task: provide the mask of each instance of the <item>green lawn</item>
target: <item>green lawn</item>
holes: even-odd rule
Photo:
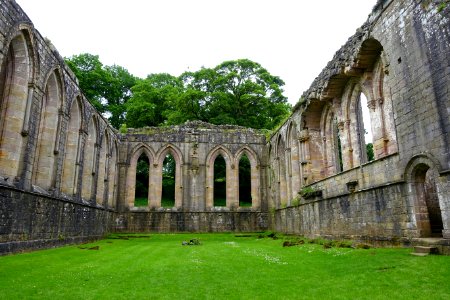
[[[146,198],[140,197],[136,197],[135,200],[135,204],[134,202],[135,207],[144,207],[148,206],[148,199]],[[172,199],[161,198],[161,207],[173,207],[174,205],[174,200]]]
[[[148,206],[148,202],[147,198],[141,197],[136,197],[135,200],[134,206],[137,207],[144,207]],[[175,200],[171,199],[162,198],[161,202],[161,206],[164,207],[173,207],[174,205],[174,201]],[[225,207],[226,205],[226,199],[224,198],[216,198],[218,199],[214,199],[214,206],[221,206]],[[253,203],[249,202],[240,202],[240,207],[251,207]]]
[[[237,237],[233,234],[152,234],[147,237],[137,237],[118,240],[116,235],[95,243],[0,257],[0,299],[26,299],[30,298],[53,299],[272,299],[450,299],[450,257],[444,256],[417,257],[409,255],[411,249],[370,249],[326,248],[316,244],[307,244],[283,248],[283,239],[258,238],[258,234]],[[182,241],[187,240],[198,238],[202,244],[198,246],[182,246]],[[99,250],[88,250],[97,245]]]

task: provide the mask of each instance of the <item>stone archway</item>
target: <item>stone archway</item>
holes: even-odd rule
[[[417,224],[421,237],[441,237],[443,228],[442,215],[437,192],[436,179],[436,175],[434,171],[425,164],[421,164],[417,166],[414,176],[415,189],[419,213],[415,215],[418,216],[417,220]]]
[[[432,159],[426,156],[417,156],[411,160],[406,169],[405,177],[408,183],[407,193],[408,191],[408,212],[410,216],[411,228],[415,228],[415,233],[411,234],[416,237],[442,237],[444,228],[442,217],[442,209],[438,192],[439,188],[438,181],[439,174],[438,170],[439,164]]]

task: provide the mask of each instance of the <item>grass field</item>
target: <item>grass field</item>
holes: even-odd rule
[[[135,200],[135,204],[134,202],[135,207],[144,207],[148,206],[148,202],[147,198],[140,197],[136,197]],[[161,201],[161,207],[173,207],[174,205],[174,201],[175,200],[171,199],[162,198]],[[217,198],[219,199],[214,199],[214,206],[226,206],[226,199],[224,198]],[[243,207],[251,207],[253,203],[249,202],[240,202],[240,206]]]
[[[111,236],[95,243],[0,257],[0,299],[194,299],[450,299],[450,257],[442,256],[417,257],[409,255],[411,249],[375,249],[325,248],[321,245],[307,243],[290,247],[283,247],[286,237],[276,240],[266,237],[258,239],[258,234],[239,236],[232,234],[152,234],[145,237],[130,236],[126,237]],[[202,244],[197,246],[182,246],[182,241],[187,241],[198,238]]]

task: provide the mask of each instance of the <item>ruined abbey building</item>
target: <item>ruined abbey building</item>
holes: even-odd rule
[[[401,0],[379,1],[366,22],[339,50],[295,106],[292,116],[268,139],[256,130],[234,126],[219,126],[198,122],[165,128],[129,129],[126,134],[119,133],[93,108],[80,91],[75,77],[51,43],[43,38],[14,0],[0,0],[0,253],[10,253],[28,249],[44,248],[96,239],[110,232],[206,232],[274,230],[313,237],[342,238],[397,245],[418,243],[431,236],[441,252],[450,253],[450,7],[438,12],[439,1]],[[162,204],[162,183],[164,160],[169,154],[174,160],[174,203],[170,208]],[[148,163],[147,206],[135,206],[138,162],[143,157]],[[225,161],[225,202],[223,206],[215,205],[215,164],[219,159]],[[250,203],[242,204],[240,167],[244,157],[249,163]],[[366,135],[366,130],[372,132],[372,142]]]

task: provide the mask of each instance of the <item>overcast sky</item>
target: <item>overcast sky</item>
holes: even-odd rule
[[[86,52],[99,55],[102,62],[107,65],[117,64],[124,67],[136,76],[143,77],[151,73],[166,72],[176,76],[187,70],[195,71],[202,67],[213,67],[224,61],[242,58],[247,58],[259,63],[271,73],[282,78],[286,84],[284,89],[290,103],[294,104],[340,47],[364,23],[376,0],[324,0],[320,1],[290,0],[137,0],[16,0],[26,12],[42,35],[50,39],[63,57]]]

